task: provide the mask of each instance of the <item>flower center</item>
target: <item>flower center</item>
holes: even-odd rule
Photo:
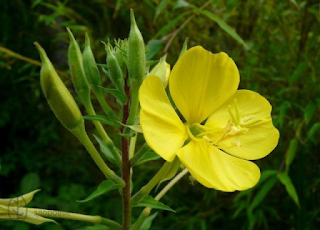
[[[219,146],[219,142],[220,143],[232,137],[244,134],[249,131],[249,127],[261,121],[255,118],[255,115],[250,115],[242,117],[239,111],[238,106],[236,98],[233,102],[233,104],[228,106],[228,110],[230,117],[228,122],[225,127],[219,128],[214,128],[205,126],[198,123],[188,124],[189,123],[184,124],[186,125],[187,132],[189,136],[189,140],[200,142],[198,141],[206,141],[209,145]],[[230,148],[235,146],[239,147],[243,144],[238,140],[232,140]]]
[[[231,137],[247,133],[249,131],[249,127],[261,121],[262,120],[255,119],[256,115],[251,115],[245,116],[241,118],[241,116],[238,107],[237,101],[238,100],[234,99],[233,104],[228,106],[228,111],[231,119],[229,120],[227,124],[223,129],[222,135],[216,140],[214,144],[216,145],[220,142]],[[235,141],[230,144],[233,146],[241,146],[241,142],[239,141]]]

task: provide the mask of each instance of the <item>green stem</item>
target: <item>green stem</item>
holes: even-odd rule
[[[187,171],[189,170],[185,169],[181,172],[166,185],[155,198],[155,200],[159,201],[179,180],[185,175],[189,172]],[[133,230],[140,230],[140,229],[146,218],[150,215],[152,208],[148,207],[146,207],[142,212],[139,217],[134,226]]]
[[[72,130],[73,133],[79,140],[83,145],[89,153],[95,162],[96,164],[106,177],[107,178],[114,181],[115,183],[124,185],[124,181],[119,177],[115,174],[115,172],[108,167],[91,141],[86,132],[84,126],[83,122],[82,124],[77,125],[79,126]]]
[[[138,81],[134,80],[133,80],[131,82],[131,88],[130,108],[129,116],[126,122],[123,122],[124,124],[129,125],[134,125],[135,122],[138,114],[139,112],[139,99],[138,94],[139,96],[139,90],[140,84]],[[125,132],[125,134],[128,134],[130,132],[130,128],[126,127]]]
[[[136,143],[138,134],[139,133],[135,132],[135,136],[134,136],[130,139],[129,154],[129,159],[131,159],[134,155]]]
[[[154,187],[158,184],[163,177],[164,173],[166,173],[168,169],[170,166],[171,162],[166,162],[162,167],[151,180],[136,193],[132,198],[130,202],[130,203],[132,206],[136,204],[144,197],[149,194]]]
[[[101,138],[106,144],[110,149],[113,156],[118,166],[119,165],[121,164],[121,159],[119,153],[114,145],[114,143],[113,142],[105,131],[102,125],[99,121],[93,121],[94,124]],[[89,115],[96,115],[95,111],[90,100],[84,104],[87,111]]]
[[[103,218],[99,216],[93,216],[67,212],[55,210],[50,210],[34,208],[28,208],[28,212],[29,211],[37,215],[44,217],[48,217],[65,219],[82,221],[97,224],[103,224],[113,229],[120,230],[121,228],[120,224],[116,222],[109,219]]]
[[[131,195],[130,183],[131,181],[131,175],[130,168],[131,170],[129,155],[129,143],[128,138],[122,135],[121,137],[122,157],[122,165],[121,169],[122,173],[122,178],[125,183],[125,185],[122,189],[122,197],[123,215],[123,219],[122,230],[130,230],[131,228],[131,218],[132,206],[130,205]],[[129,102],[123,106],[123,115],[122,122],[125,124],[129,116]],[[128,98],[128,101],[130,101],[129,87],[125,82],[124,90]],[[122,134],[124,131],[124,127],[121,128]]]
[[[120,126],[118,122],[118,120],[116,116],[113,111],[107,103],[101,91],[96,91],[94,92],[96,96],[96,97],[104,112],[114,124],[115,125]]]

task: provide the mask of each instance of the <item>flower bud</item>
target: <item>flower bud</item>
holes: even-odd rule
[[[70,41],[70,45],[68,51],[68,60],[71,72],[71,75],[74,86],[76,91],[84,105],[88,104],[90,100],[90,90],[89,85],[86,78],[83,66],[83,60],[81,52],[79,47],[72,33],[69,28],[67,28],[68,34],[69,32]]]
[[[47,56],[43,48],[37,43],[35,43],[37,49],[38,49],[42,63],[42,66],[40,75],[41,87],[49,105],[52,110],[57,118],[66,129],[72,130],[78,126],[78,125],[83,123],[83,118],[79,109],[74,99],[58,75],[55,70],[51,62]]]
[[[130,15],[131,21],[131,25],[129,37],[128,42],[128,66],[129,76],[132,84],[138,84],[138,86],[134,86],[135,88],[140,86],[142,82],[145,72],[146,59],[145,52],[145,47],[142,35],[137,26],[136,23],[134,16],[133,10],[131,8]]]
[[[90,40],[88,35],[86,32],[85,37],[85,48],[83,52],[83,64],[85,75],[89,84],[93,91],[99,91],[101,90],[100,85],[101,87],[101,80],[100,75],[94,56],[90,46]]]
[[[162,81],[164,85],[165,88],[168,84],[170,73],[170,66],[165,60],[166,57],[162,57],[164,58],[161,58],[157,65],[153,68],[149,74],[150,75],[154,75],[159,77]]]
[[[106,44],[104,42],[106,53],[107,51],[107,65],[110,75],[111,80],[116,87],[119,91],[123,92],[123,84],[124,86],[123,74],[118,62],[114,54],[115,52],[113,51],[111,46],[110,43]]]
[[[11,206],[16,206],[23,207],[29,203],[30,203],[33,198],[35,194],[36,193],[40,191],[42,189],[38,189],[33,191],[18,197],[13,198],[9,198],[3,199],[0,198],[0,205]]]

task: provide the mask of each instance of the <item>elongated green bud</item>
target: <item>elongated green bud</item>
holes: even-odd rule
[[[140,86],[144,77],[145,71],[146,60],[145,51],[145,47],[142,35],[137,26],[135,20],[132,8],[130,12],[131,23],[130,34],[129,33],[128,43],[127,62],[129,74],[130,84],[130,91],[131,95],[130,108],[129,116],[127,121],[127,125],[133,125],[138,117],[139,111],[139,103],[138,94]],[[130,131],[127,129],[125,129],[125,133],[128,133]]]
[[[58,75],[55,70],[51,62],[47,56],[43,48],[37,43],[35,43],[37,49],[38,49],[42,63],[41,73],[40,75],[41,87],[50,107],[54,113],[57,118],[65,128],[71,131],[76,128],[84,122],[82,115],[74,99]]]
[[[94,92],[101,91],[101,87],[100,89],[101,84],[101,80],[100,75],[94,56],[90,46],[90,40],[88,35],[86,32],[85,37],[85,48],[83,52],[83,64],[85,75],[89,84]]]
[[[111,81],[115,84],[116,88],[122,92],[123,92],[124,83],[122,70],[121,69],[117,60],[112,49],[111,45],[109,43],[108,45],[104,43],[106,52],[107,52],[107,64],[110,75]]]
[[[90,99],[90,90],[89,85],[86,78],[83,66],[83,60],[81,52],[79,47],[72,33],[69,28],[67,28],[68,34],[69,32],[70,41],[70,45],[68,51],[68,60],[71,72],[72,80],[76,91],[80,98],[83,103],[83,104],[87,105],[89,103]]]
[[[133,10],[131,8],[130,15],[131,21],[131,25],[129,37],[128,42],[128,66],[129,76],[132,83],[133,84],[137,84],[141,85],[145,72],[146,59],[145,52],[145,47],[142,35],[137,26],[134,16]]]

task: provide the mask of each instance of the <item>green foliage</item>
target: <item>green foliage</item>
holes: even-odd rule
[[[175,0],[113,1],[95,0],[91,1],[15,0],[2,5],[0,11],[0,45],[31,59],[38,60],[38,56],[32,42],[38,41],[47,51],[49,57],[62,74],[62,80],[71,87],[71,80],[68,75],[67,58],[68,35],[65,28],[71,28],[80,45],[84,43],[84,35],[87,31],[91,39],[91,47],[98,63],[105,63],[106,54],[101,41],[127,37],[130,25],[128,14],[130,8],[134,9],[137,23],[148,47],[147,60],[154,60],[169,52],[167,62],[172,64],[178,59],[184,40],[189,37],[188,47],[200,45],[213,52],[226,51],[235,61],[239,68],[241,77],[240,87],[255,90],[267,98],[272,103],[274,123],[281,133],[279,145],[267,158],[257,162],[262,170],[260,183],[251,190],[234,193],[224,193],[204,188],[184,177],[163,199],[163,203],[174,209],[177,213],[159,212],[149,216],[144,222],[143,229],[155,229],[275,229],[316,229],[320,223],[319,197],[320,159],[318,154],[320,129],[320,87],[318,66],[320,62],[319,1],[314,0],[296,1],[236,1],[232,0],[216,1]],[[107,217],[120,222],[119,200],[110,193],[103,197],[111,196],[108,200],[97,197],[89,202],[80,204],[75,201],[90,195],[105,179],[94,166],[84,149],[76,142],[75,138],[61,128],[42,96],[39,83],[39,68],[32,63],[23,61],[0,50],[0,129],[3,134],[0,161],[0,198],[25,193],[39,187],[43,189],[32,202],[34,207],[62,210],[97,215],[108,213]],[[157,157],[146,149],[135,162],[136,189],[145,184],[159,167],[159,163],[151,161]],[[59,229],[105,229],[100,226],[87,226],[83,223],[59,220],[60,227],[50,224],[39,226],[31,226],[25,223],[9,222],[0,222],[0,228],[21,230],[36,229],[54,230]],[[121,92],[111,90],[111,84],[105,76],[102,81],[108,92],[108,105],[119,112],[117,101],[125,101]],[[88,129],[94,132],[90,120],[98,120],[110,125],[110,119],[104,116],[86,116]],[[118,134],[110,128],[108,133],[118,145]],[[98,115],[100,107],[94,100]],[[138,217],[139,212],[133,212],[134,219]],[[98,139],[96,144],[104,147]]]

